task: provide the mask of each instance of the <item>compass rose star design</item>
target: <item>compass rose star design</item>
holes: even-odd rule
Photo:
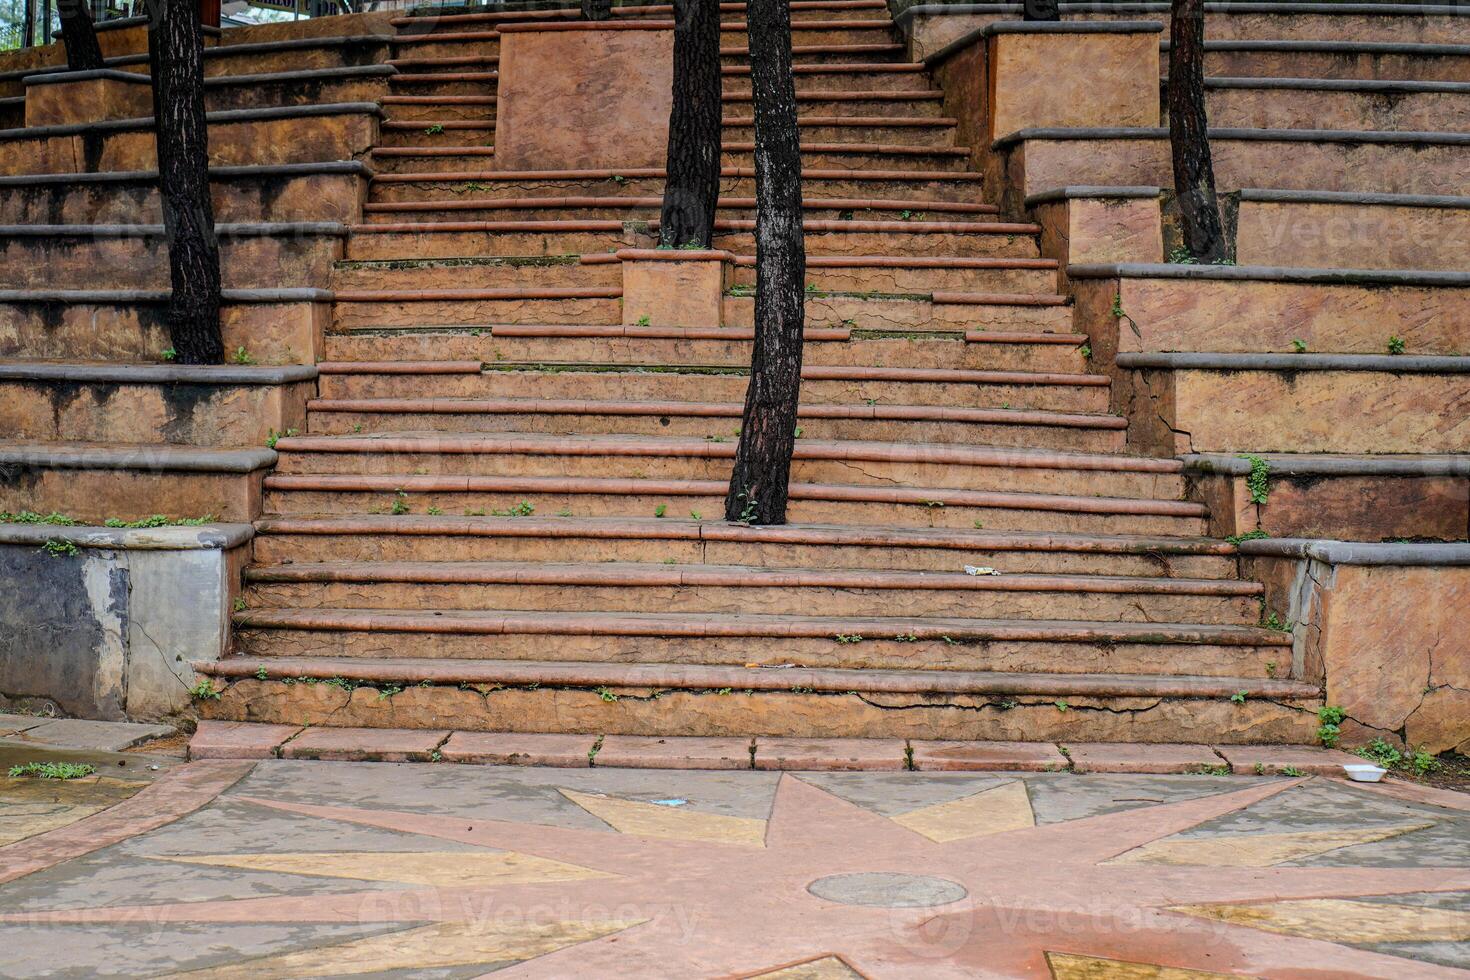
[[[1360,925],[1371,941],[1470,940],[1470,913],[1358,898],[1470,890],[1470,868],[1286,867],[1278,863],[1415,831],[1432,823],[1348,830],[1170,839],[1199,825],[1289,791],[1304,780],[1277,781],[1203,797],[1036,826],[1019,778],[958,799],[888,818],[785,773],[766,820],[690,811],[562,789],[563,796],[611,826],[606,830],[234,797],[273,810],[476,846],[482,851],[457,852],[191,855],[164,859],[188,863],[407,885],[383,890],[10,914],[0,921],[35,923],[288,923],[403,925],[404,929],[181,975],[200,978],[340,976],[396,968],[497,965],[496,977],[1058,977],[1135,977],[1298,976],[1306,966],[1334,977],[1453,977],[1464,972],[1350,946]]]

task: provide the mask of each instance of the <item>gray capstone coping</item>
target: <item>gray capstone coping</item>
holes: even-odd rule
[[[170,297],[170,290],[71,290],[42,289],[38,290],[0,290],[0,303],[88,303],[102,305],[120,305],[167,302]],[[334,298],[333,291],[306,287],[291,288],[225,289],[220,292],[223,301],[235,303],[263,303],[331,302]]]
[[[212,111],[205,114],[209,125],[292,118],[310,118],[339,115],[369,115],[381,118],[385,113],[377,102],[349,102],[290,106],[281,106]],[[152,129],[153,121],[151,116],[131,119],[109,120],[79,124],[56,125],[0,130],[0,141],[23,140]]]
[[[1307,3],[1206,2],[1205,9],[1208,14],[1223,15],[1235,14],[1322,15],[1350,16],[1354,15],[1443,16],[1448,17],[1470,15],[1470,10],[1450,3],[1439,4]],[[895,19],[900,26],[917,17],[930,16],[1001,14],[1021,14],[1025,6],[1016,3],[996,2],[991,3],[935,4],[917,4],[902,11]],[[1144,3],[1107,3],[1103,9],[1110,12],[1133,14],[1169,14],[1172,5],[1166,2]],[[1061,3],[1059,7],[1060,14],[1094,14],[1100,11],[1096,3]]]
[[[1389,456],[1360,456],[1337,454],[1289,454],[1269,453],[1253,454],[1267,462],[1271,475],[1288,476],[1395,476],[1428,477],[1437,476],[1470,477],[1470,455],[1433,454]],[[1179,456],[1187,472],[1245,477],[1251,472],[1252,464],[1245,454],[1201,453]]]
[[[1248,556],[1308,559],[1339,565],[1409,566],[1470,566],[1470,543],[1373,543],[1330,540],[1285,538],[1242,541],[1238,547],[1240,553]]]
[[[1239,190],[1239,199],[1243,202],[1329,204],[1349,206],[1371,206],[1458,209],[1470,209],[1470,196],[1460,196],[1301,190],[1255,188]]]
[[[1438,43],[1408,42],[1317,40],[1240,39],[1230,40],[1206,41],[1205,51],[1242,51],[1305,52],[1339,54],[1397,54],[1419,56],[1448,56],[1457,57],[1470,55],[1470,45]],[[1162,51],[1168,52],[1170,41],[1160,41]]]
[[[1444,93],[1470,93],[1470,82],[1427,80],[1335,79],[1315,78],[1241,77],[1207,77],[1204,81],[1205,88],[1218,89],[1317,90],[1383,94]]]
[[[1003,34],[1035,34],[1066,35],[1127,34],[1162,33],[1163,23],[1156,21],[1073,21],[1069,22],[1015,21],[1001,21],[991,23],[967,32],[923,59],[926,65],[938,64],[956,53],[990,37]]]
[[[0,225],[0,238],[161,238],[166,237],[166,226],[159,224],[59,225]],[[315,236],[344,237],[349,233],[346,224],[331,222],[262,222],[258,223],[219,223],[214,227],[218,238],[300,237]]]
[[[217,449],[184,446],[154,445],[123,448],[81,447],[30,444],[19,448],[0,446],[0,473],[7,469],[80,469],[203,472],[247,474],[276,465],[276,451],[267,448]]]
[[[210,76],[205,79],[205,88],[215,88],[246,85],[261,85],[283,83],[326,81],[367,77],[389,77],[400,73],[395,66],[387,64],[371,64],[367,65],[295,70],[250,74]]]
[[[1470,133],[1403,131],[1211,128],[1208,135],[1211,140],[1233,140],[1257,142],[1307,142],[1417,146],[1440,145],[1470,145]],[[1068,141],[1124,141],[1169,140],[1170,133],[1167,127],[1039,127],[1020,130],[999,137],[992,141],[991,148],[999,151],[1029,140]],[[1470,56],[1470,46],[1465,51]]]
[[[1270,266],[1246,266],[1170,263],[1084,263],[1068,266],[1067,273],[1071,279],[1112,279],[1137,278],[1230,281],[1262,281],[1325,285],[1470,287],[1470,273],[1430,270],[1324,269]]]
[[[1025,197],[1024,202],[1026,207],[1075,199],[1156,199],[1162,194],[1162,188],[1156,186],[1136,185],[1073,185],[1047,190]]]
[[[24,380],[121,384],[187,384],[233,386],[276,385],[311,381],[317,379],[318,371],[314,365],[255,366],[227,365],[29,363],[28,363],[0,363],[0,380]]]
[[[1394,355],[1235,353],[1194,352],[1178,353],[1147,352],[1117,354],[1114,362],[1122,369],[1200,370],[1230,372],[1245,371],[1301,372],[1308,371],[1366,371],[1396,373],[1453,374],[1470,373],[1470,356]]]
[[[27,87],[97,80],[108,80],[147,86],[151,86],[151,79],[149,75],[104,68],[84,71],[52,71],[26,76],[24,80]]]
[[[360,160],[300,163],[226,166],[210,167],[209,172],[211,180],[252,179],[324,175],[342,175],[371,177],[374,171]],[[102,172],[72,173],[26,174],[0,176],[0,187],[18,187],[42,185],[60,185],[112,183],[156,183],[158,176],[157,171],[106,171]]]
[[[249,542],[254,536],[253,525],[241,523],[227,523],[191,526],[169,526],[154,528],[111,528],[99,526],[72,526],[0,523],[0,545],[44,546],[47,541],[63,540],[82,548],[139,551],[171,551],[228,550]]]

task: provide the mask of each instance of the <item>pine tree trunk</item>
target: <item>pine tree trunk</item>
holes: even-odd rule
[[[805,258],[802,217],[801,165],[794,80],[791,65],[791,28],[788,0],[749,0],[747,11],[755,125],[755,166],[757,199],[755,333],[749,386],[726,506],[726,520],[763,524],[785,524],[798,407],[803,346]]]
[[[1185,248],[1196,261],[1212,264],[1228,257],[1219,209],[1209,140],[1204,90],[1204,0],[1173,0],[1168,89],[1168,108],[1175,189],[1179,207]]]
[[[589,21],[603,21],[611,18],[611,0],[580,0],[580,6],[583,18]]]
[[[673,70],[673,102],[670,119],[665,186],[660,223],[661,245],[674,248],[693,245],[708,249],[712,243],[714,218],[719,192],[722,125],[719,0],[674,0],[676,18]]]
[[[169,252],[172,292],[166,316],[177,363],[222,363],[223,356],[220,320],[220,260],[209,185],[207,130],[203,91],[202,34],[197,5],[193,0],[150,0],[149,38],[160,193]]]
[[[1061,20],[1059,5],[1059,0],[1023,0],[1023,20],[1028,21],[1056,22]]]
[[[105,62],[86,0],[58,0],[58,11],[63,42],[67,58],[67,66],[70,71],[90,71],[105,68]]]

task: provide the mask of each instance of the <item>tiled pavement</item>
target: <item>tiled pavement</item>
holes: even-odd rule
[[[262,760],[202,760],[162,771],[145,789],[124,795],[93,777],[107,808],[66,825],[37,811],[26,834],[25,794],[39,784],[11,780],[0,792],[0,818],[8,811],[14,842],[0,848],[0,974],[8,976],[375,977],[460,978],[502,971],[508,977],[1158,977],[1452,977],[1470,968],[1470,798],[1395,784],[1377,789],[1326,778],[1050,772],[851,772],[697,771]],[[88,799],[85,781],[63,792]]]

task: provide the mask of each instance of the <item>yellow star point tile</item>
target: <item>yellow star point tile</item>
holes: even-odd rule
[[[67,826],[129,798],[146,786],[146,782],[101,776],[77,780],[62,781],[18,778],[0,781],[0,846],[12,843]]]
[[[391,970],[422,970],[448,967],[522,961],[628,929],[647,920],[535,923],[445,923],[389,933],[343,943],[276,955],[221,967],[173,975],[198,980],[294,980],[300,978],[373,974]]]
[[[508,885],[615,877],[608,873],[514,852],[331,852],[327,853],[235,854],[167,857],[168,861],[260,871],[441,887]]]
[[[1213,980],[1220,979],[1241,980],[1239,975],[1164,966],[1048,952],[1046,956],[1054,980]]]
[[[1387,839],[1434,826],[1433,822],[1355,830],[1270,833],[1188,838],[1173,838],[1152,842],[1121,855],[1106,863],[1133,864],[1200,865],[1230,867],[1265,867],[1316,856],[1338,849]]]
[[[564,796],[621,833],[642,837],[763,846],[766,826],[763,820],[708,813],[642,802],[582,793],[566,789],[560,789]]]
[[[1036,824],[1024,781],[1015,780],[960,799],[917,809],[893,818],[896,822],[938,843],[1032,827]]]
[[[1204,905],[1175,907],[1175,911],[1286,935],[1341,943],[1458,942],[1470,941],[1470,912],[1396,904],[1330,899],[1288,901],[1256,905]]]

